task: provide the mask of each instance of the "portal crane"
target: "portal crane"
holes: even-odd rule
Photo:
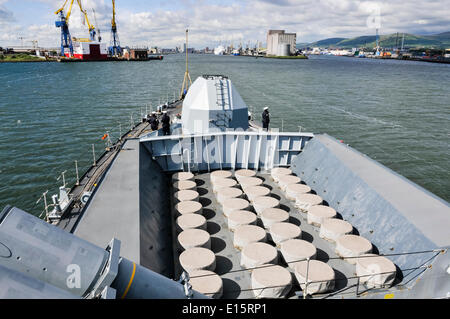
[[[69,30],[69,21],[72,11],[73,4],[75,0],[70,0],[70,4],[66,16],[64,13],[64,9],[69,0],[65,0],[61,8],[56,11],[55,14],[60,16],[60,20],[55,22],[56,27],[61,27],[61,55],[65,55],[64,49],[67,48],[70,50],[70,56],[73,57],[73,45],[71,36]],[[81,0],[77,0],[77,2],[81,12],[83,13],[89,29],[90,41],[94,41],[96,35],[95,26],[91,25],[88,18],[87,13],[82,7]]]
[[[120,46],[119,35],[118,37],[117,27],[115,19],[115,0],[112,0],[112,5],[113,13],[111,23],[111,34],[110,47],[108,48],[111,56],[121,56],[122,54],[122,49]]]
[[[69,30],[68,26],[68,22],[72,10],[73,0],[72,1],[67,12],[67,15],[64,14],[64,8],[69,0],[65,0],[65,1],[62,7],[54,13],[57,15],[59,14],[60,20],[55,22],[56,27],[60,27],[61,29],[61,55],[64,56],[65,54],[65,48],[68,48],[70,57],[74,56],[73,55],[73,48],[72,39]]]

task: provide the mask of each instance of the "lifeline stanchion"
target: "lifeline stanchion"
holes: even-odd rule
[[[358,275],[356,286],[356,289],[355,296],[358,297],[359,293],[360,277]]]
[[[95,150],[94,144],[92,144],[92,148],[93,160],[93,166],[96,166]]]
[[[65,178],[65,173],[68,171],[67,170],[63,171],[59,177],[57,179],[58,182],[61,177],[62,177],[63,182],[63,186],[64,188],[66,187]]]
[[[79,179],[79,175],[77,161],[76,159],[75,161],[76,177],[76,186],[78,186],[80,184]]]
[[[44,210],[39,217],[41,217],[43,212],[45,211],[46,220],[48,221],[48,215],[49,215],[48,211],[48,207],[46,197],[47,192],[48,194],[48,190],[44,192],[41,196],[36,202],[37,205],[43,197],[44,201]]]
[[[303,292],[303,299],[306,299],[308,286],[308,281],[309,269],[309,265],[310,259],[308,256],[307,261],[306,277],[305,282],[305,288]]]

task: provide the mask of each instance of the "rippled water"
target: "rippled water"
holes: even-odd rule
[[[450,92],[448,86],[450,75],[450,65],[415,62],[314,56],[307,60],[287,60],[226,56],[191,55],[189,67],[192,80],[203,74],[223,74],[229,76],[250,108],[259,119],[264,105],[271,108],[272,127],[281,127],[285,130],[297,131],[300,124],[306,131],[317,133],[326,132],[359,150],[446,200],[450,202]],[[43,191],[50,190],[49,194],[55,193],[61,182],[56,180],[62,171],[67,170],[66,178],[70,187],[75,181],[75,159],[82,173],[92,162],[91,143],[95,144],[98,157],[104,147],[101,137],[107,131],[117,138],[120,124],[122,132],[130,126],[130,114],[136,122],[142,110],[174,96],[174,91],[180,88],[184,73],[184,55],[165,56],[164,61],[88,63],[34,63],[0,64],[0,210],[8,203],[38,215],[43,210],[42,203],[34,204]]]

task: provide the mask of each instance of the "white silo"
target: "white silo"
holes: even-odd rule
[[[287,43],[282,43],[278,45],[278,56],[290,56],[291,45]]]

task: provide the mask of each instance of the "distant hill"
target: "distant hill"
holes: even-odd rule
[[[376,44],[376,35],[371,35],[369,36],[361,36],[353,38],[329,38],[304,45],[301,47],[306,47],[339,48],[345,48],[364,47],[373,48]],[[405,34],[404,45],[405,48],[419,47],[448,48],[450,47],[450,31],[433,35],[421,35]],[[380,47],[395,47],[396,41],[399,48],[401,45],[403,34],[399,33],[397,39],[397,33],[386,35],[380,35],[379,42]]]
[[[450,30],[449,32],[439,33],[441,34],[432,35],[428,36],[428,38],[435,39],[445,43],[450,43]]]
[[[306,42],[304,43],[296,43],[296,48],[303,48],[308,46],[310,44]]]
[[[346,40],[346,38],[330,38],[322,40],[316,42],[317,46],[323,47],[324,46],[332,46],[344,40]]]

